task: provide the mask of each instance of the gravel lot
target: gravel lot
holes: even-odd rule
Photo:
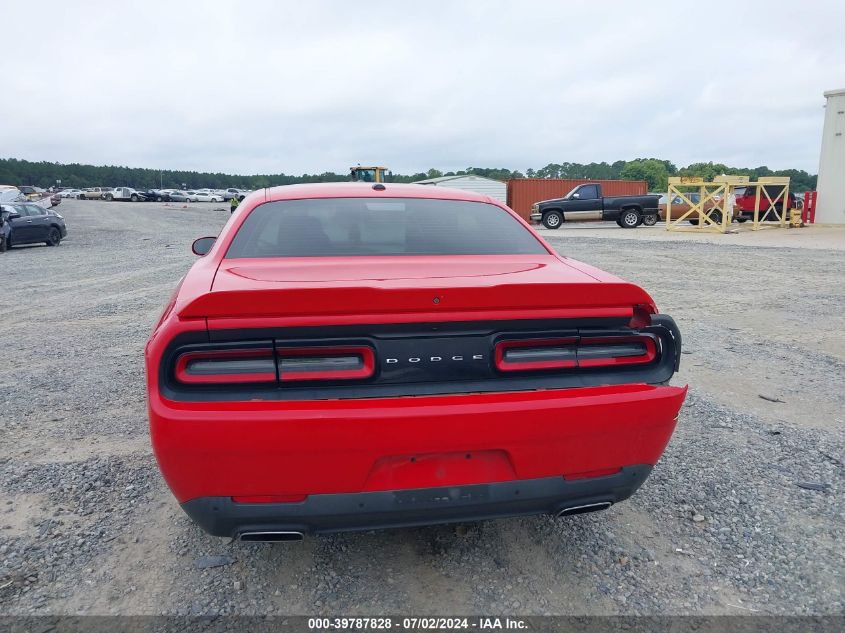
[[[680,235],[671,240],[651,229],[578,232],[576,228],[543,233],[562,252],[644,285],[683,329],[686,353],[676,382],[692,385],[678,428],[663,459],[637,495],[607,512],[558,520],[540,517],[477,524],[312,538],[294,545],[243,544],[205,536],[181,511],[159,475],[150,450],[145,409],[142,352],[147,333],[177,281],[194,259],[188,248],[193,237],[217,234],[229,211],[215,204],[171,205],[68,201],[61,204],[71,235],[59,248],[16,248],[0,257],[3,280],[0,380],[0,614],[275,614],[323,612],[337,614],[429,613],[604,614],[843,614],[842,494],[845,435],[845,251],[765,247],[721,241],[706,244]]]

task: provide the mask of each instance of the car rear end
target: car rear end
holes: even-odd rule
[[[302,202],[254,194],[240,207],[210,253],[197,262],[169,303],[146,348],[150,419],[154,450],[165,478],[185,511],[211,534],[254,540],[289,540],[310,533],[418,525],[540,513],[565,514],[602,509],[631,495],[645,479],[670,439],[686,389],[668,385],[680,357],[680,336],[671,318],[657,314],[646,292],[586,265],[556,257],[511,211],[472,194],[418,193],[420,188],[392,186],[381,196],[364,184],[303,189],[299,195],[321,196]],[[491,231],[472,239],[472,221],[483,222]],[[400,252],[372,253],[401,240]],[[413,246],[419,224],[424,228],[419,248]],[[285,187],[279,197],[296,194]]]

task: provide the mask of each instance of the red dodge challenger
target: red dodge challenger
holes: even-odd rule
[[[258,191],[245,198],[218,237],[197,239],[193,250],[201,256],[178,286],[149,339],[145,353],[152,444],[164,477],[186,513],[211,534],[255,541],[298,540],[305,534],[466,521],[542,513],[560,516],[603,509],[630,496],[646,479],[672,434],[687,388],[668,384],[679,363],[682,339],[672,318],[660,314],[645,290],[585,264],[558,255],[506,206],[481,194],[417,185],[344,183],[287,186]]]

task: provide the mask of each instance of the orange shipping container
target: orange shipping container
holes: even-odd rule
[[[538,201],[552,199],[561,198],[578,185],[588,183],[597,183],[602,185],[603,196],[645,195],[647,191],[647,183],[643,181],[619,180],[558,179],[514,179],[507,182],[507,205],[528,221],[531,206]]]

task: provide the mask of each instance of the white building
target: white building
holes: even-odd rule
[[[457,175],[453,176],[446,176],[418,181],[415,184],[439,186],[475,192],[486,195],[503,203],[507,203],[507,187],[506,183],[496,180],[484,177],[472,175]]]
[[[817,188],[818,193],[815,223],[838,224],[845,224],[845,89],[825,91],[826,103]]]

